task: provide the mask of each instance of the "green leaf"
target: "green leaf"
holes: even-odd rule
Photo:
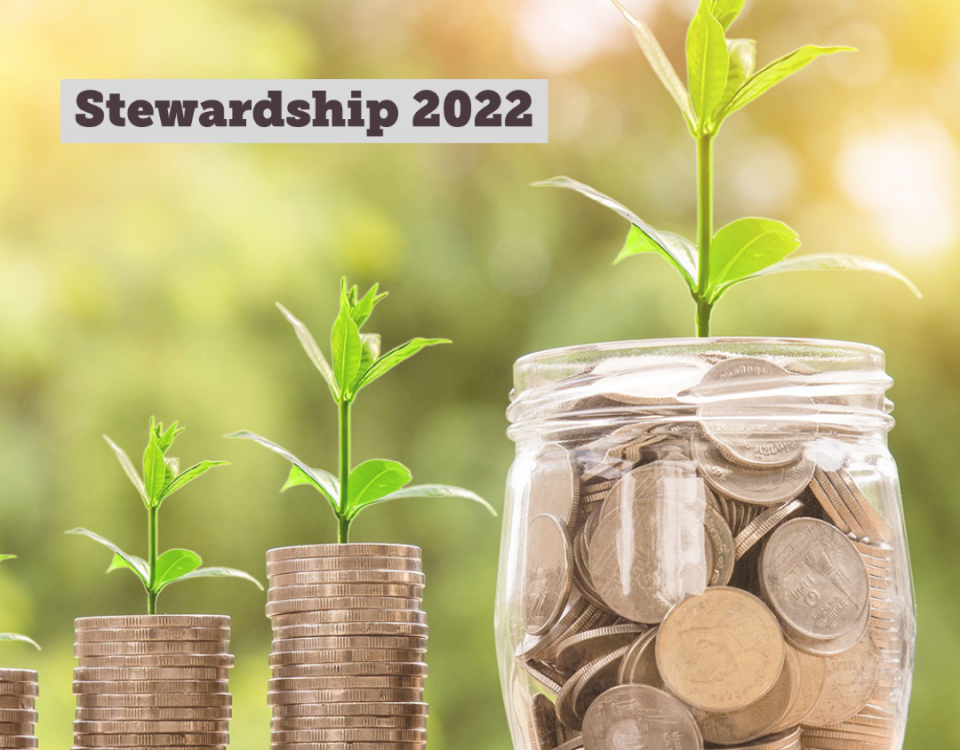
[[[700,133],[707,132],[713,121],[713,114],[722,98],[726,86],[729,69],[729,57],[723,28],[718,20],[711,13],[709,7],[710,0],[701,0],[699,8],[690,25],[686,43],[689,88],[694,110],[698,117]]]
[[[158,443],[164,455],[169,450],[177,436],[183,432],[185,428],[178,428],[178,421],[174,421],[172,425],[164,432],[162,423],[157,423],[155,428],[158,439]]]
[[[696,248],[690,241],[683,237],[669,232],[658,232],[659,239],[671,250],[666,253],[661,246],[653,242],[635,226],[631,226],[624,246],[614,261],[615,265],[627,258],[644,253],[655,253],[665,258],[681,275],[691,291],[695,290],[698,261]]]
[[[198,569],[179,578],[177,582],[194,579],[207,578],[236,578],[246,580],[257,586],[262,592],[265,588],[256,578],[245,572],[240,570],[224,567],[209,567]]]
[[[131,563],[118,554],[114,554],[114,556],[106,571],[108,573],[123,569],[130,570],[139,576],[144,575],[149,579],[149,565],[147,561],[139,556],[129,555]]]
[[[398,462],[381,459],[372,459],[363,462],[352,470],[349,477],[349,487],[348,510],[351,514],[355,513],[357,508],[367,505],[386,495],[398,490],[411,481],[412,475],[408,468]]]
[[[146,563],[143,559],[125,552],[116,545],[98,534],[82,528],[77,528],[66,532],[68,534],[85,536],[107,548],[126,563],[126,567],[132,571],[138,576],[145,587],[149,585],[149,570]],[[119,567],[112,562],[108,572],[116,569]]]
[[[822,56],[851,51],[857,51],[853,48],[842,46],[824,47],[813,45],[807,45],[784,56],[766,66],[746,81],[722,110],[719,119],[724,119],[734,112],[742,108],[782,81],[791,76]]]
[[[281,489],[282,493],[295,486],[310,486],[319,491],[321,495],[327,499],[336,514],[338,509],[340,489],[339,480],[333,475],[323,470],[312,468],[313,475],[308,475],[295,464],[291,469],[287,480]]]
[[[611,0],[632,28],[637,42],[655,73],[678,105],[692,133],[696,130],[697,123],[690,96],[662,48],[649,28],[617,0]]]
[[[193,551],[182,549],[173,549],[165,552],[158,557],[155,570],[155,589],[157,593],[171,583],[198,569],[202,563],[201,558]]]
[[[399,499],[416,498],[450,497],[466,499],[478,503],[487,509],[492,515],[497,516],[496,510],[488,502],[472,491],[460,487],[432,484],[410,486],[397,490],[353,510],[351,517],[355,517],[363,508],[376,504]]]
[[[719,230],[713,239],[710,250],[710,274],[707,298],[715,302],[729,286],[774,264],[780,262],[799,247],[801,241],[795,231],[782,222],[757,218],[746,218],[734,222]]]
[[[7,560],[17,559],[15,558],[18,556],[14,555],[0,554],[0,562]]]
[[[166,466],[163,452],[160,446],[158,437],[155,432],[151,431],[150,438],[143,457],[143,473],[146,493],[151,505],[155,505],[159,502],[164,485],[166,473]]]
[[[359,372],[364,374],[374,362],[379,358],[381,350],[381,337],[377,334],[363,334],[361,337],[361,345],[362,349]]]
[[[321,470],[312,469],[304,462],[282,447],[263,437],[247,431],[241,431],[225,436],[229,438],[237,438],[250,440],[263,446],[283,457],[310,478],[313,484],[331,500],[339,497],[340,491],[339,482],[330,474]],[[337,511],[336,503],[333,510]]]
[[[308,328],[298,319],[294,316],[281,304],[277,302],[277,306],[292,326],[304,350],[313,364],[323,377],[335,400],[339,400],[339,391],[333,369],[327,361]]]
[[[357,385],[357,391],[379,378],[404,361],[410,358],[425,348],[432,346],[453,343],[447,339],[429,339],[417,337],[391,350],[375,361],[361,376]]]
[[[351,317],[349,307],[343,306],[334,323],[331,334],[334,373],[342,400],[350,400],[354,394],[354,388],[359,371],[362,350],[358,326]]]
[[[711,0],[712,5],[711,10],[712,15],[718,20],[725,32],[734,23],[741,13],[745,4],[745,0]]]
[[[756,61],[756,41],[749,39],[734,39],[727,42],[730,64],[728,78],[725,90],[720,102],[714,119],[719,123],[722,110],[749,77],[753,75]]]
[[[145,504],[149,505],[149,500],[143,480],[140,476],[129,458],[125,452],[107,436],[103,435],[105,440],[115,453],[124,471],[131,482],[133,483]]]
[[[163,501],[168,497],[181,489],[211,469],[221,466],[229,465],[230,462],[205,460],[187,469],[183,472],[179,474],[163,488],[159,497],[159,501]]]
[[[40,646],[33,640],[25,636],[17,634],[7,633],[0,633],[0,641],[12,641],[25,643],[34,646],[37,650],[41,650]]]
[[[566,177],[561,176],[533,184],[537,187],[554,187],[573,190],[598,203],[612,210],[628,220],[644,236],[661,249],[655,251],[667,258],[675,268],[683,274],[688,286],[695,284],[695,280],[690,277],[686,268],[689,264],[686,260],[686,252],[676,252],[671,242],[666,239],[657,231],[624,206],[615,200],[584,184]]]
[[[844,271],[867,271],[887,276],[901,282],[918,298],[922,298],[922,294],[917,286],[911,280],[888,264],[869,258],[858,256],[842,254],[813,254],[794,258],[789,258],[773,266],[764,269],[740,281],[781,273],[799,271],[839,270]]]
[[[351,317],[360,329],[368,319],[376,305],[387,296],[387,293],[378,293],[378,284],[374,284],[363,297],[358,300],[352,307],[351,312]]]

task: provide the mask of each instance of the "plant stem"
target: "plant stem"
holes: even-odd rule
[[[697,138],[698,240],[698,263],[696,332],[698,337],[706,337],[710,335],[710,320],[713,306],[706,297],[708,291],[710,276],[709,262],[710,258],[710,247],[713,235],[714,186],[713,181],[713,145],[714,133],[702,133]]]
[[[349,528],[351,522],[347,515],[347,509],[349,494],[349,477],[351,465],[351,401],[345,400],[339,403],[339,480],[340,484],[338,542],[342,544],[347,543],[349,539]]]
[[[147,595],[148,601],[148,615],[156,615],[158,594],[155,590],[156,584],[159,528],[159,507],[149,507],[148,512],[148,552],[149,582]]]

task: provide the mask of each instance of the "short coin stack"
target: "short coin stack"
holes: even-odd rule
[[[227,675],[234,659],[229,653],[230,619],[224,616],[133,616],[80,618],[76,622],[75,654],[80,664],[75,670],[74,691],[77,699],[74,748],[225,748],[229,740],[228,728],[232,704]]]
[[[0,673],[0,748],[29,749],[38,747],[35,735],[35,727],[37,720],[35,704],[38,693],[38,680],[36,671],[2,669]]]
[[[528,492],[520,620],[526,634],[516,650],[516,664],[528,678],[515,699],[530,750],[613,750],[643,746],[701,750],[705,745],[766,750],[895,750],[901,736],[912,641],[908,582],[896,535],[882,515],[886,481],[836,432],[805,418],[839,402],[834,396],[819,402],[802,395],[807,372],[759,358],[720,358],[690,362],[683,392],[648,397],[621,375],[599,383],[600,392],[569,408],[573,414],[602,408],[612,421],[542,446]],[[764,388],[789,388],[792,395],[764,397]]]
[[[421,750],[426,747],[427,704],[423,700],[427,635],[426,615],[422,610],[423,575],[419,548],[410,546],[377,544],[343,544],[282,548],[267,552],[269,587],[267,614],[272,620],[274,636],[269,701],[273,708],[272,747],[281,750],[342,750],[346,748],[386,750]]]

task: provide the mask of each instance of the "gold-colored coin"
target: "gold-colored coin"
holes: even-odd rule
[[[272,653],[270,659],[270,666],[294,664],[341,663],[350,662],[423,662],[424,650],[398,649],[335,649],[328,650],[293,651]]]
[[[388,557],[353,557],[306,558],[285,560],[267,563],[267,575],[271,580],[279,576],[301,573],[309,573],[331,571],[352,571],[375,570],[422,572],[422,564],[420,558]]]
[[[84,708],[156,708],[232,706],[232,699],[230,693],[176,694],[154,693],[143,694],[131,693],[122,694],[80,694],[76,696],[77,705]]]
[[[38,673],[33,670],[0,669],[0,683],[38,683]]]
[[[804,720],[804,725],[818,727],[844,722],[855,715],[868,703],[878,684],[882,667],[882,656],[871,638],[868,634],[855,646],[842,654],[826,658],[826,674],[823,694],[811,712]]]
[[[287,600],[309,599],[339,597],[398,597],[418,600],[422,598],[423,586],[418,584],[362,583],[348,583],[344,584],[316,584],[282,587],[271,586],[268,592],[268,602],[277,602]]]
[[[301,572],[282,574],[271,577],[270,582],[271,587],[282,587],[327,584],[386,583],[424,585],[426,581],[425,575],[418,571],[388,570],[374,570],[333,570]]]
[[[230,625],[230,617],[214,615],[157,615],[149,616],[138,615],[130,616],[90,617],[75,619],[75,630],[93,629],[98,630],[124,628],[168,628],[195,627],[229,629]]]
[[[317,651],[341,649],[403,649],[421,651],[426,651],[426,639],[414,636],[344,636],[340,637],[330,636],[328,637],[281,639],[273,640],[273,652],[277,653],[297,651]]]
[[[233,668],[235,660],[232,654],[207,654],[183,653],[181,654],[122,654],[95,657],[87,656],[81,658],[81,668],[131,668],[148,667],[187,668],[198,667],[222,669]]]
[[[38,747],[38,742],[36,737],[31,735],[0,735],[0,748],[13,748],[19,750],[26,750]]]
[[[271,729],[279,731],[314,729],[362,728],[397,729],[418,729],[425,730],[427,726],[427,717],[422,715],[370,716],[361,715],[357,716],[303,716],[283,718],[274,718],[271,722]]]
[[[376,556],[385,557],[421,558],[421,549],[412,545],[385,544],[351,543],[352,544],[334,544],[308,545],[273,549],[268,551],[266,556],[268,563],[292,559],[321,558],[340,558]]]
[[[374,597],[340,597],[306,598],[268,602],[266,609],[267,616],[273,618],[278,615],[325,610],[373,609],[396,610],[419,610],[421,606],[420,598],[382,597]]]
[[[299,717],[323,717],[334,716],[339,717],[362,716],[429,716],[429,706],[426,702],[411,700],[391,701],[385,699],[372,702],[366,701],[330,701],[323,703],[319,702],[279,704],[273,706],[273,719],[283,719]]]
[[[697,596],[690,597],[673,608],[662,623],[656,639],[657,665],[665,684],[671,692],[692,706],[711,712],[733,711],[757,701],[773,687],[779,677],[784,661],[784,642],[776,617],[759,599],[744,591],[726,587],[714,587]]]
[[[21,723],[36,723],[38,718],[37,710],[29,709],[0,709],[0,723],[12,723],[16,724]]]
[[[110,721],[122,722],[137,721],[153,722],[174,721],[228,721],[232,715],[232,709],[229,704],[221,706],[169,707],[101,707],[97,708],[77,707],[76,720],[81,721],[101,722]]]
[[[393,622],[427,624],[427,614],[418,608],[404,609],[360,608],[362,609],[335,609],[319,611],[315,610],[273,615],[271,619],[275,630],[292,626],[335,623],[380,622]]]
[[[358,636],[399,636],[427,638],[429,630],[427,625],[418,623],[388,622],[368,622],[357,622],[295,625],[284,627],[275,627],[273,632],[276,639]]]
[[[5,695],[29,697],[36,697],[39,693],[39,687],[37,682],[0,682],[0,695]]]
[[[814,708],[824,691],[826,674],[826,663],[823,658],[805,653],[787,643],[787,653],[792,653],[796,660],[798,671],[798,679],[799,689],[785,715],[781,720],[777,728],[778,731],[794,727],[802,723]]]
[[[12,695],[0,694],[0,709],[28,709],[32,710],[35,706],[36,700],[36,696]]]
[[[147,734],[86,734],[74,733],[74,748],[103,748],[122,747],[127,748],[192,747],[226,746],[229,740],[228,732],[211,733]]]
[[[423,698],[423,691],[419,688],[358,688],[354,689],[345,688],[309,691],[298,691],[268,692],[268,704],[273,705],[285,705],[294,704],[370,702],[374,703],[387,702],[420,702]]]
[[[423,688],[423,677],[395,675],[397,676],[342,676],[275,678],[269,680],[268,685],[271,691],[297,691],[354,688]]]
[[[76,643],[106,642],[159,641],[169,640],[186,641],[207,641],[228,642],[230,637],[230,628],[181,627],[138,628],[84,629],[76,631]]]
[[[75,695],[92,694],[149,694],[153,693],[172,694],[198,694],[221,693],[226,691],[227,684],[224,680],[145,680],[81,681],[76,679],[73,683],[73,691]]]
[[[275,678],[318,677],[349,676],[414,676],[425,678],[428,674],[428,665],[424,662],[352,662],[330,663],[295,663],[283,665],[273,665],[272,672]]]
[[[74,647],[74,655],[79,658],[121,655],[187,654],[226,655],[227,643],[220,641],[129,641],[127,642],[95,643],[77,643]]]
[[[35,724],[29,722],[25,723],[6,723],[0,724],[0,737],[9,736],[29,736],[34,734]]]

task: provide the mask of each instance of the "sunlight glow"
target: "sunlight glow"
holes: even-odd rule
[[[958,186],[958,153],[954,141],[940,122],[923,114],[895,121],[875,131],[859,135],[845,146],[836,165],[837,179],[850,199],[873,215],[889,247],[897,253],[908,256],[929,255],[947,251],[956,245],[958,238],[957,208],[960,197]]]

